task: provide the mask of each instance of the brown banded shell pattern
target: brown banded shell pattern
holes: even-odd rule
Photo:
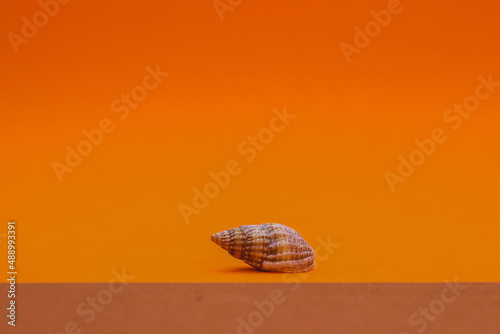
[[[228,252],[234,257],[241,260],[255,268],[268,271],[285,272],[301,272],[313,270],[315,261],[313,249],[308,244],[296,231],[284,225],[273,223],[266,223],[259,225],[246,225],[220,232],[211,236],[212,241]]]

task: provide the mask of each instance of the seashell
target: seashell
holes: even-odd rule
[[[284,225],[273,223],[266,223],[259,225],[246,225],[220,232],[212,235],[211,240],[225,250],[231,255],[236,258],[242,260],[249,265],[255,268],[267,271],[284,272],[303,272],[313,270],[315,262],[315,255],[313,250],[306,241],[302,238],[298,232]]]

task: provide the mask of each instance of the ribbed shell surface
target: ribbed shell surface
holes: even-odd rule
[[[273,223],[267,223],[259,225],[246,225],[220,232],[212,235],[212,241],[220,246],[235,258],[240,259],[251,266],[262,270],[282,272],[302,272],[312,270],[315,262],[314,257],[314,252],[305,240],[294,230],[284,225]]]

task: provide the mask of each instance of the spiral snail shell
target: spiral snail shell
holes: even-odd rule
[[[313,250],[306,241],[302,238],[298,232],[284,225],[273,223],[266,223],[259,225],[247,225],[223,231],[212,235],[211,240],[225,250],[234,257],[243,261],[252,267],[266,271],[285,272],[289,273],[294,272],[303,272],[313,270],[315,262],[315,255]]]

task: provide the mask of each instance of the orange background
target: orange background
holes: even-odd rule
[[[455,132],[443,119],[444,111],[473,93],[480,75],[500,81],[498,3],[491,1],[437,3],[429,0],[401,1],[403,9],[348,65],[339,47],[340,42],[353,43],[355,26],[362,27],[371,20],[370,11],[385,9],[388,1],[241,2],[220,21],[211,1],[73,1],[66,5],[16,54],[6,37],[0,45],[2,57],[0,132],[2,177],[0,198],[2,223],[0,233],[5,233],[8,219],[17,220],[19,282],[108,282],[112,270],[124,268],[140,282],[183,282],[282,281],[282,276],[249,270],[210,241],[210,234],[239,225],[280,222],[298,230],[314,248],[328,236],[341,246],[306,279],[312,282],[439,282],[457,277],[462,281],[500,281],[499,198],[500,88]],[[449,139],[392,193],[383,177],[386,170],[396,172],[399,154],[407,157],[416,147],[413,140],[428,138],[435,127],[443,127]],[[230,159],[241,161],[242,172],[187,225],[178,210],[179,203],[191,204],[194,187],[202,188],[210,180],[209,171],[220,171]],[[96,128],[102,118],[110,118],[117,127],[60,184],[51,166],[53,161],[64,163],[67,144],[74,148],[83,138],[82,131]],[[268,125],[276,107],[298,116],[250,164],[236,151],[239,144]],[[110,108],[111,102],[141,83],[148,66],[157,66],[171,74],[123,121]],[[1,14],[1,34],[20,33],[23,15],[30,18],[41,9],[35,0],[12,3]]]

